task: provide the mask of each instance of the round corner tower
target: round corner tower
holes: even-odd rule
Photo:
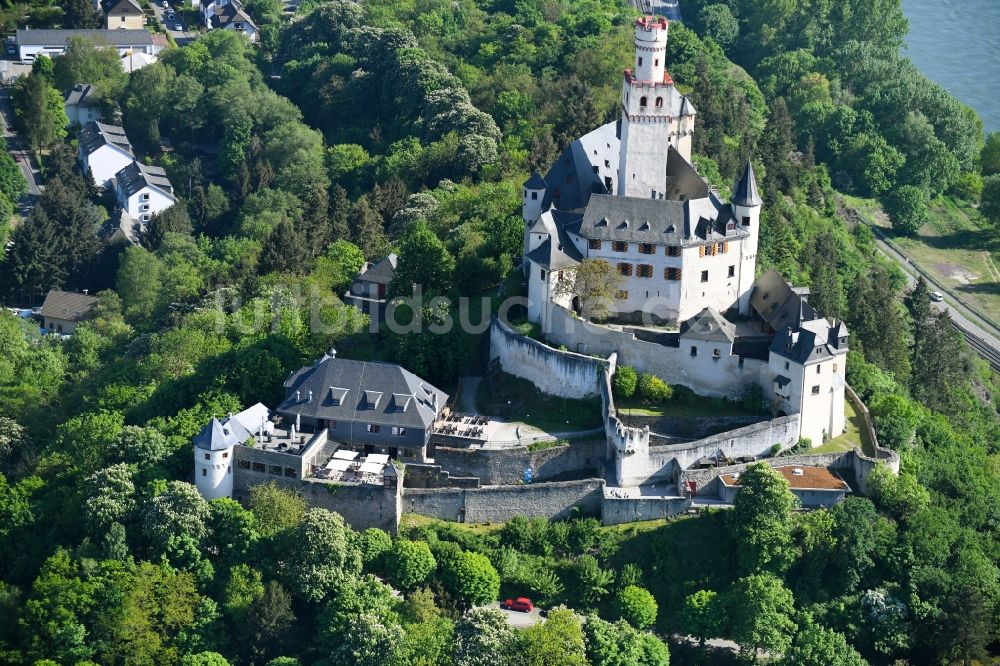
[[[207,500],[231,497],[233,492],[233,471],[234,439],[228,427],[214,418],[193,440],[194,448],[195,485],[201,495]]]

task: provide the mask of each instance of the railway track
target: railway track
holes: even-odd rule
[[[994,371],[1000,373],[1000,352],[988,344],[978,336],[968,331],[953,321],[952,322],[953,327],[961,333],[970,347],[982,358],[986,360]]]

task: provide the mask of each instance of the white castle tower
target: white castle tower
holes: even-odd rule
[[[195,485],[202,496],[207,500],[232,497],[233,488],[233,449],[238,440],[230,425],[232,418],[225,425],[214,418],[204,427],[194,439]]]
[[[634,68],[625,70],[623,81],[619,168],[617,194],[623,196],[650,198],[664,198],[666,190],[666,165],[669,146],[673,145],[685,159],[690,162],[695,110],[686,98],[677,91],[665,67],[668,26],[667,19],[647,16],[635,21],[635,45],[636,51]]]
[[[734,220],[740,229],[747,231],[749,235],[740,245],[740,284],[738,285],[739,305],[738,309],[741,314],[750,314],[750,297],[755,276],[755,267],[759,233],[760,214],[762,201],[758,191],[755,176],[751,162],[748,159],[741,177],[734,183],[731,209]]]

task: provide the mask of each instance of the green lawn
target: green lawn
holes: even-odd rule
[[[852,403],[848,399],[845,403],[845,416],[847,424],[847,430],[842,434],[828,441],[822,445],[809,450],[808,454],[819,454],[850,450],[856,446],[868,455],[874,456],[874,447],[864,427],[863,417],[856,412]]]
[[[1000,240],[975,208],[966,202],[947,197],[939,197],[930,203],[930,219],[914,237],[899,236],[892,232],[890,222],[874,200],[845,196],[844,202],[855,209],[864,221],[877,227],[919,266],[971,307],[980,311],[995,322],[1000,320]]]
[[[565,399],[541,393],[531,382],[502,372],[491,371],[479,384],[476,395],[477,410],[482,414],[525,423],[550,433],[592,430],[601,426],[600,399]]]

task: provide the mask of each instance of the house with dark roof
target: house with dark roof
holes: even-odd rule
[[[41,309],[41,313],[44,328],[51,333],[67,335],[72,334],[76,327],[92,315],[98,299],[86,293],[80,293],[57,290],[50,290],[46,296]]]
[[[134,161],[115,173],[114,184],[119,207],[140,223],[147,223],[153,214],[160,212],[173,205],[177,200],[170,182],[163,168]]]
[[[105,16],[106,28],[111,29],[144,29],[146,21],[146,17],[138,0],[101,0],[101,9]]]
[[[388,286],[395,277],[395,271],[398,259],[397,255],[393,253],[374,263],[366,262],[344,296],[345,303],[353,305],[369,315],[377,315],[381,321],[386,303]]]
[[[89,84],[77,84],[67,93],[64,99],[64,108],[71,126],[84,126],[93,121],[98,121],[102,118],[101,101],[94,87]]]
[[[202,17],[208,30],[221,29],[234,31],[246,35],[251,42],[259,41],[259,29],[239,0],[211,0],[202,4],[200,8]]]
[[[19,61],[31,63],[38,55],[45,55],[52,58],[63,54],[72,38],[82,38],[99,46],[115,48],[121,56],[134,51],[155,55],[161,50],[154,41],[150,32],[144,29],[31,29],[17,30],[15,35]]]
[[[111,218],[102,226],[100,234],[107,244],[112,245],[121,243],[127,245],[140,245],[145,231],[145,224],[141,223],[133,218],[123,208],[116,208]]]
[[[293,424],[300,432],[328,431],[328,438],[366,452],[384,452],[391,456],[417,462],[427,459],[427,447],[434,424],[448,400],[449,395],[397,364],[343,359],[325,355],[315,363],[291,374],[285,382],[285,400],[274,410],[289,424]]]
[[[100,188],[111,186],[111,181],[119,171],[135,161],[135,154],[123,127],[103,123],[95,120],[85,124],[81,130],[78,139],[78,159],[84,172],[90,172],[95,184]]]

